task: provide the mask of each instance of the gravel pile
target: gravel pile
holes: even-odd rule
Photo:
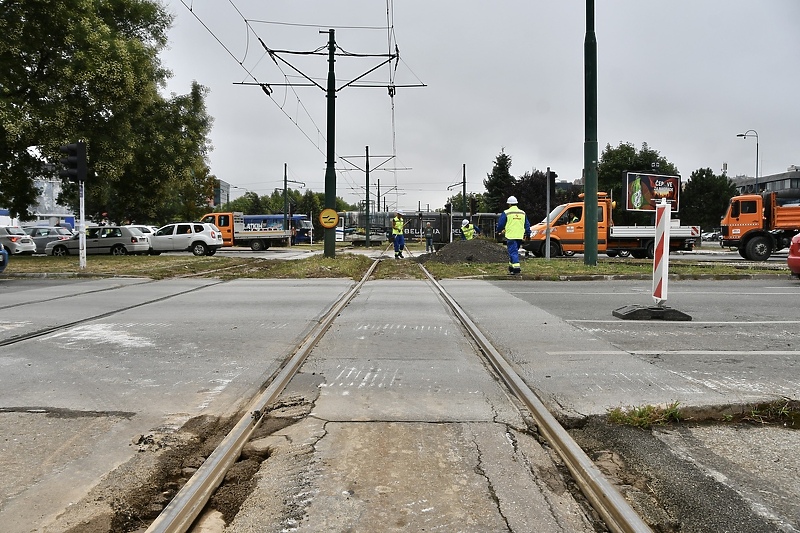
[[[448,264],[464,262],[487,263],[508,263],[508,257],[506,248],[501,244],[489,240],[481,239],[474,239],[469,241],[461,240],[455,241],[446,245],[434,254],[428,254],[421,257],[428,261],[435,261]]]

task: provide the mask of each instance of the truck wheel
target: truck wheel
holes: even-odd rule
[[[745,259],[748,259],[746,254],[746,250],[743,248],[737,248],[737,250],[740,256]]]
[[[655,246],[654,241],[649,241],[646,247],[646,256],[649,260],[654,258],[654,248]]]
[[[620,250],[619,253],[619,257],[629,257],[631,254],[629,250]]]
[[[260,240],[255,240],[251,241],[250,246],[252,251],[263,251],[266,249],[264,245],[264,242]]]
[[[209,249],[207,253],[208,256],[214,256],[217,251],[217,249]]]
[[[571,257],[575,255],[575,252],[573,251],[565,251],[564,250],[563,255],[567,257]]]
[[[643,259],[647,257],[647,253],[646,250],[633,250],[632,249],[631,254],[635,259]]]
[[[772,250],[772,245],[769,239],[764,236],[756,236],[749,241],[746,246],[746,250],[747,258],[756,261],[765,261],[770,257]]]
[[[193,243],[191,249],[192,253],[196,256],[202,256],[206,255],[208,251],[204,242],[197,242]]]
[[[607,256],[611,258],[615,257],[618,255],[618,251],[614,250],[607,250],[606,253]]]
[[[551,258],[560,256],[561,254],[561,248],[558,242],[555,242],[551,241],[550,246],[550,256]]]

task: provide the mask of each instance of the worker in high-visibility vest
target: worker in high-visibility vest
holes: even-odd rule
[[[395,258],[403,258],[403,249],[405,248],[404,231],[404,225],[403,214],[401,211],[397,211],[395,216],[392,220],[392,232],[394,243]]]
[[[530,224],[527,218],[526,213],[517,206],[518,202],[514,195],[508,197],[507,203],[509,206],[501,215],[498,220],[497,227],[497,231],[505,234],[509,259],[509,263],[508,270],[510,274],[521,274],[521,269],[519,258],[519,249],[522,244],[523,238],[527,241],[530,237]]]
[[[462,240],[473,240],[476,230],[475,226],[470,223],[468,219],[462,219]]]

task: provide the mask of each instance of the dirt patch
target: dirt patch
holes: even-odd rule
[[[463,240],[455,241],[444,246],[434,254],[424,254],[418,257],[419,262],[433,261],[448,264],[452,264],[465,262],[482,263],[508,263],[508,255],[505,247],[501,244],[485,239],[474,239],[472,240]]]

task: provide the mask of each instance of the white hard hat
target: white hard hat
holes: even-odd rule
[[[509,204],[517,204],[518,202],[518,201],[515,196],[511,195],[513,196],[509,196],[507,202]]]
[[[463,218],[461,226],[465,226],[469,224],[469,221],[466,219],[464,219]]]
[[[401,215],[402,217],[403,213],[401,210],[400,211],[399,209],[396,213],[397,215]]]

